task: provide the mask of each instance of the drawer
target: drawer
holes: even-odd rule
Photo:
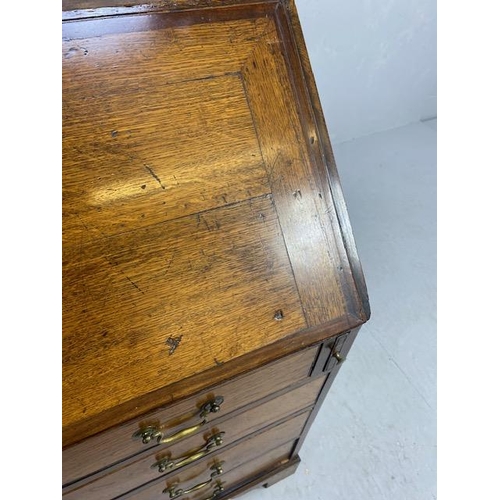
[[[70,487],[63,492],[65,500],[91,500],[99,498],[112,498],[159,477],[162,459],[180,463],[179,468],[189,462],[189,457],[195,456],[199,457],[199,453],[212,453],[230,444],[267,426],[314,404],[326,378],[320,377],[285,394],[237,415],[231,416],[225,419],[220,419],[205,432],[199,433],[171,446],[167,451],[153,453],[141,454],[140,458],[136,457],[122,462],[109,473],[97,474],[95,479],[80,486],[76,483],[74,488]],[[221,436],[222,441],[220,448],[216,448],[214,437]],[[171,473],[175,467],[169,468],[165,465],[162,473]],[[160,464],[154,467],[155,462]]]
[[[220,465],[222,473],[214,478],[212,482],[206,485],[205,494],[210,497],[210,488],[218,480],[224,482],[227,474],[234,469],[265,454],[274,449],[288,443],[290,452],[295,441],[300,435],[311,412],[305,411],[278,425],[231,446],[222,449],[201,462],[181,470],[177,473],[169,474],[166,479],[161,478],[119,497],[120,500],[169,500],[168,489],[179,489],[188,490],[194,486],[208,481],[213,473],[216,466]],[[201,491],[197,494],[202,495]],[[191,498],[190,494],[187,498]]]
[[[228,492],[242,486],[247,483],[277,468],[287,462],[291,457],[295,444],[295,440],[278,447],[265,454],[247,462],[240,466],[222,474],[220,478],[216,478],[208,485],[206,490],[202,491],[196,492],[189,496],[189,500],[212,500],[210,496],[218,491],[220,482],[224,491]],[[221,491],[216,498],[222,498],[223,495]],[[169,500],[168,497],[162,500]],[[226,498],[233,498],[231,495]]]
[[[219,395],[225,398],[218,413],[209,413],[207,419],[215,419],[251,404],[273,393],[286,388],[308,377],[317,352],[318,347],[312,347],[234,379],[180,402],[99,434],[64,450],[62,455],[63,469],[63,486],[69,485],[77,480],[117,463],[149,448],[154,448],[156,453],[162,445],[158,445],[155,438],[145,445],[140,438],[133,438],[134,434],[151,426],[160,428],[165,437],[187,427],[191,427],[200,422],[200,409]],[[207,431],[211,423],[208,423],[199,430]]]

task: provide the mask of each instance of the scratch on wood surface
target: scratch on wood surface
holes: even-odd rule
[[[170,259],[167,264],[167,266],[164,274],[165,276],[168,272],[171,266],[175,256],[176,252],[176,250],[174,250]]]
[[[167,346],[168,346],[170,347],[169,351],[169,355],[172,355],[175,351],[179,345],[182,339],[183,335],[178,336],[180,337],[169,337],[166,342]]]
[[[145,164],[144,165],[145,168],[149,173],[159,184],[162,188],[163,189],[165,190],[166,188],[162,183],[160,178],[158,177],[154,171],[149,165]]]
[[[211,231],[211,228],[205,218],[202,216],[201,218],[203,221],[208,231]]]
[[[125,272],[119,267],[118,263],[113,261],[109,256],[103,254],[103,258],[115,269],[121,274],[136,288],[144,295],[146,294],[125,274]],[[132,301],[133,304],[136,308],[136,305],[134,301]]]
[[[279,151],[278,151],[276,156],[272,164],[270,165],[269,170],[269,181],[271,185],[278,179],[274,179],[274,171],[277,164],[281,158],[282,154],[281,150]]]
[[[214,226],[211,226],[207,221],[203,215],[197,214],[197,228],[198,228],[202,220],[208,232],[209,231],[218,230],[221,226],[219,221],[216,218],[214,221]]]
[[[282,321],[284,317],[283,311],[280,309],[276,311],[274,315],[274,319],[277,321]]]
[[[87,409],[86,405],[83,399],[75,395],[74,398],[82,408],[81,409],[82,413],[86,413]]]
[[[79,220],[87,232],[90,232],[90,230],[86,223],[83,220],[79,214],[77,214],[77,216]]]
[[[143,294],[144,294],[144,293],[139,286],[135,283],[126,275],[125,274],[126,279],[139,291]]]

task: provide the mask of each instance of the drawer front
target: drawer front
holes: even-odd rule
[[[291,456],[296,441],[292,441],[278,447],[265,454],[247,462],[240,466],[222,474],[220,478],[214,478],[215,480],[208,486],[206,490],[197,492],[189,496],[189,500],[213,500],[210,498],[219,488],[218,479],[222,484],[223,490],[228,492],[249,482],[284,464]],[[224,498],[224,495],[221,491],[216,498]],[[226,498],[233,498],[231,495]]]
[[[117,466],[113,471],[79,487],[75,483],[75,489],[68,488],[64,495],[64,500],[92,500],[105,497],[112,498],[157,478],[162,473],[171,473],[177,466],[170,468],[160,462],[168,460],[179,464],[179,468],[186,464],[185,457],[197,457],[200,452],[208,454],[214,453],[244,437],[251,434],[314,404],[326,378],[320,377],[285,394],[237,415],[223,419],[219,419],[216,425],[209,426],[206,432],[201,432],[173,445],[166,450],[154,453],[141,454],[141,458],[128,460]],[[219,447],[213,445],[215,436],[221,436],[222,442]],[[154,467],[155,462],[159,465]],[[160,471],[163,466],[164,470]]]
[[[120,496],[120,500],[130,499],[137,500],[169,500],[168,490],[172,488],[187,490],[198,484],[206,482],[214,471],[215,465],[220,465],[223,472],[204,488],[205,495],[210,497],[210,490],[217,480],[225,481],[226,474],[245,463],[263,455],[276,448],[288,443],[290,447],[300,435],[310,413],[306,411],[274,427],[241,442],[213,454],[208,458],[176,473],[168,475],[166,479],[161,479]],[[104,500],[105,496],[100,498]],[[167,493],[163,493],[167,489]]]
[[[201,420],[199,416],[201,406],[219,396],[225,397],[218,413],[208,415],[209,421],[244,407],[275,392],[290,386],[308,377],[317,352],[317,346],[305,350],[242,376],[163,409],[149,414],[145,417],[134,420],[88,439],[64,450],[62,455],[63,463],[63,485],[67,485],[149,448],[155,448],[155,452],[159,451],[155,438],[145,445],[140,438],[131,437],[137,432],[149,426],[161,426],[164,435],[170,435],[184,428],[193,426]],[[207,423],[203,430],[209,428]]]

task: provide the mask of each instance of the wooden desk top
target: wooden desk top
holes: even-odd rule
[[[294,6],[289,2],[262,1],[251,5],[237,1],[196,2],[207,7],[192,9],[192,2],[174,1],[117,8],[63,12],[63,265],[63,440],[66,445],[155,407],[160,402],[171,401],[304,346],[328,335],[362,324],[369,316],[366,293],[328,138]],[[65,8],[97,7],[104,2],[65,2]]]

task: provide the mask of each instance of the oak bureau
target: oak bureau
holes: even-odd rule
[[[369,319],[368,299],[324,120],[293,0],[169,0],[163,1],[63,0],[62,24],[63,132],[63,263],[63,369],[62,489],[63,500],[162,499],[227,500],[251,488],[270,485],[296,471],[301,445],[361,325]]]

